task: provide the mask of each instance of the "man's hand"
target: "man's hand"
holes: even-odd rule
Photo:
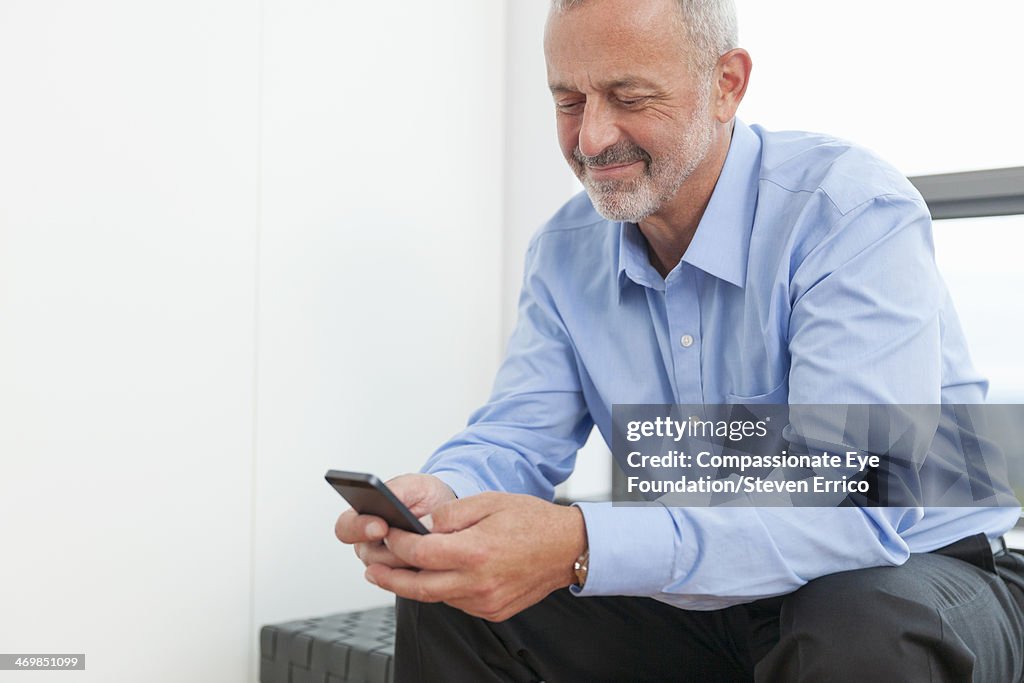
[[[445,602],[472,615],[492,621],[502,621],[538,602],[556,589],[567,587],[575,582],[573,563],[586,547],[586,535],[582,514],[578,508],[555,505],[531,496],[497,493],[484,493],[440,505],[432,511],[433,533],[423,536],[391,528],[386,537],[386,545],[401,563],[419,570],[404,568],[388,562],[368,562],[366,577],[369,581],[398,595],[422,602]]]
[[[404,567],[409,565],[395,556],[384,544],[383,540],[390,530],[387,523],[379,517],[371,515],[360,515],[350,509],[339,516],[335,528],[336,537],[345,544],[353,544],[357,555],[366,565],[380,564],[392,567]],[[455,495],[449,487],[436,477],[424,474],[406,474],[386,482],[389,488],[410,510],[416,517],[422,517],[431,513],[438,505],[455,499]]]

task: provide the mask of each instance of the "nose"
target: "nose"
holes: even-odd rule
[[[605,103],[595,98],[588,100],[584,106],[583,119],[580,127],[578,144],[581,153],[587,156],[595,156],[617,142],[620,135],[614,111]]]

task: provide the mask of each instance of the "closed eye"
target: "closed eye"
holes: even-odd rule
[[[621,105],[627,107],[633,107],[641,105],[647,102],[649,98],[645,97],[625,98],[616,98],[616,101]]]

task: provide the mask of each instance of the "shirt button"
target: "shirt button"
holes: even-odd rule
[[[694,338],[688,334],[684,334],[680,339],[680,344],[685,348],[690,348],[694,342]]]

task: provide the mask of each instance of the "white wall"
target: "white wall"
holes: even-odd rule
[[[248,663],[254,280],[257,209],[257,11],[247,2],[193,0],[158,4],[108,0],[96,3],[13,1],[0,4],[0,364],[0,642],[5,652],[85,652],[88,666],[82,681],[242,680]],[[67,680],[68,673],[33,673],[32,680]],[[0,680],[19,680],[19,673],[0,672]]]
[[[1021,28],[1024,23],[1024,3],[1007,0],[975,0],[967,4],[935,2],[931,0],[863,0],[859,2],[825,3],[814,0],[787,0],[783,3],[737,0],[741,44],[753,54],[754,74],[739,115],[750,123],[760,123],[770,129],[814,130],[845,137],[875,150],[910,176],[914,175],[1024,165],[1024,139],[1013,125],[1024,113],[1024,93],[1016,86]]]
[[[391,597],[362,580],[362,565],[333,539],[332,524],[344,503],[322,480],[326,468],[371,470],[384,478],[419,468],[432,450],[464,424],[468,413],[487,397],[501,350],[500,272],[503,96],[503,5],[463,0],[423,3],[362,3],[356,15],[347,2],[266,0],[259,370],[255,560],[255,619],[264,623],[387,603]]]
[[[321,479],[327,467],[369,468],[384,476],[415,468],[486,394],[500,351],[503,3],[448,0],[428,4],[196,0],[169,2],[7,0],[0,4],[0,567],[0,651],[87,653],[85,674],[32,673],[33,681],[252,681],[259,624],[387,601],[360,579],[359,563],[333,540],[332,524],[344,504]],[[0,672],[0,681],[23,679],[18,673]]]

